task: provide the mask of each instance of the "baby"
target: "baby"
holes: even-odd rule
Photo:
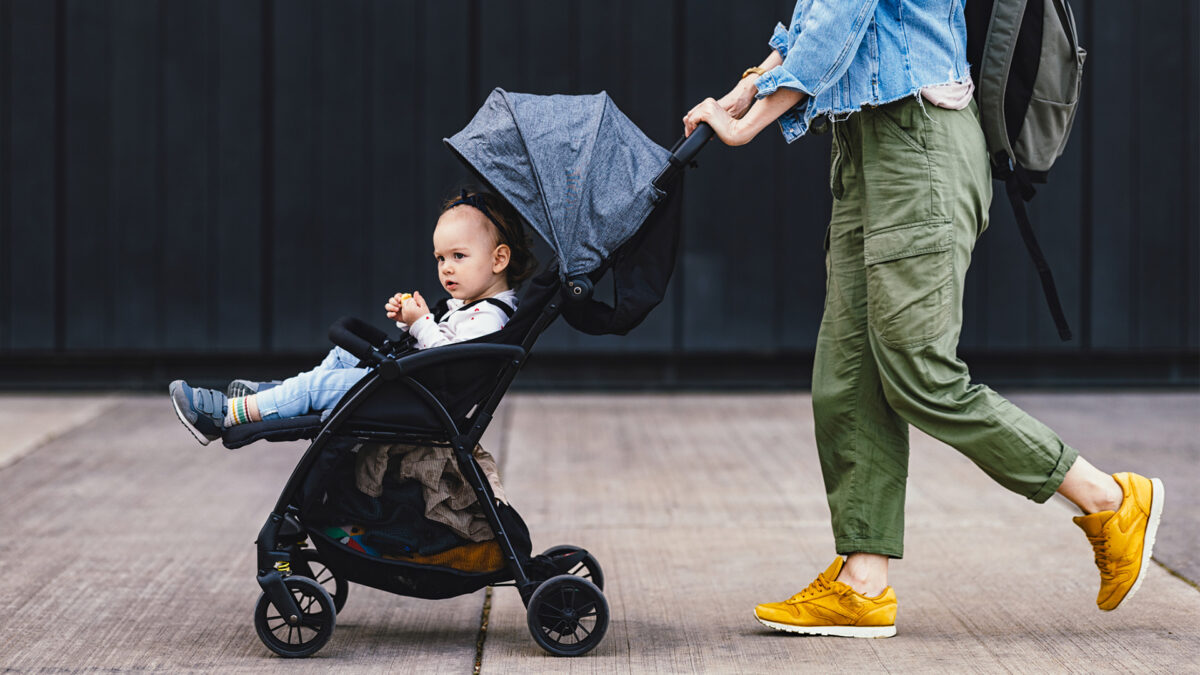
[[[536,266],[530,241],[514,208],[494,194],[463,191],[460,197],[446,202],[433,232],[434,254],[442,287],[450,294],[445,314],[436,318],[420,293],[396,293],[385,304],[386,315],[412,336],[416,348],[423,349],[469,340],[501,330],[517,307],[516,286],[534,273]],[[358,359],[340,347],[334,347],[318,367],[279,382],[254,382],[235,380],[226,392],[190,386],[180,379],[169,384],[170,397],[179,419],[203,446],[222,436],[226,428],[245,423],[296,417],[331,408],[369,370],[358,367]]]

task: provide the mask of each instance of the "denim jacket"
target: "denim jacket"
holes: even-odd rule
[[[917,94],[925,86],[963,82],[969,78],[963,0],[797,0],[789,29],[779,23],[768,44],[781,55],[784,62],[756,79],[759,99],[782,87],[802,91],[810,96],[779,118],[780,128],[789,144],[807,132],[814,117],[823,116],[836,121],[865,106],[876,106]]]

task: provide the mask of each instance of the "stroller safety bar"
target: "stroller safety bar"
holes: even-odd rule
[[[480,343],[459,343],[428,349],[407,355],[394,361],[397,368],[397,375],[414,373],[425,368],[433,367],[454,361],[482,358],[511,359],[519,362],[526,354],[522,347],[515,345]],[[384,361],[392,361],[389,357]]]
[[[384,358],[379,350],[387,344],[387,334],[377,328],[357,318],[347,316],[339,319],[330,326],[329,333],[330,340],[355,356],[371,365],[377,365]]]
[[[508,359],[519,361],[526,355],[522,347],[513,345],[482,343],[466,343],[452,344],[408,354],[397,359],[387,353],[388,340],[385,333],[359,319],[352,317],[343,317],[330,326],[329,338],[336,344],[360,359],[367,365],[378,368],[384,379],[391,379],[427,368],[455,361],[483,358]]]

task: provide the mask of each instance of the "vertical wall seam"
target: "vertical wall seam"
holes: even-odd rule
[[[272,350],[274,320],[273,316],[274,270],[272,242],[273,238],[275,211],[274,156],[274,76],[274,0],[262,0],[261,11],[260,122],[260,179],[261,183],[260,200],[259,238],[260,282],[260,348],[265,352]]]
[[[203,41],[204,59],[205,133],[205,176],[204,229],[209,233],[210,245],[206,262],[213,267],[206,276],[214,286],[209,294],[207,325],[208,344],[210,349],[220,344],[221,306],[224,302],[221,286],[222,277],[231,270],[224,258],[224,251],[221,245],[221,231],[225,224],[221,222],[219,178],[220,174],[220,65],[221,41],[218,32],[219,23],[217,13],[219,5],[216,1],[205,4]]]
[[[410,141],[413,151],[410,155],[412,164],[411,170],[418,188],[417,195],[430,195],[428,173],[421,170],[425,163],[424,124],[425,120],[426,82],[425,68],[416,67],[413,74],[413,91],[415,95],[412,103],[413,123],[410,130],[411,136]],[[425,55],[426,13],[424,3],[416,2],[413,9],[414,38],[412,42],[414,51],[414,63],[423,63]],[[408,199],[409,222],[417,223],[422,222],[422,206],[425,202],[420,199]],[[416,246],[409,248],[409,260],[415,265],[417,261]]]
[[[54,24],[55,41],[54,86],[54,232],[54,351],[61,352],[65,350],[65,328],[66,306],[65,296],[66,230],[66,142],[65,91],[66,65],[65,61],[66,47],[66,21],[65,0],[56,0]]]
[[[468,94],[466,101],[465,119],[472,119],[476,110],[477,102],[481,102],[485,93],[482,89],[482,35],[481,0],[470,0],[468,15],[468,73],[466,78]]]
[[[310,65],[312,86],[308,103],[312,116],[312,132],[310,139],[309,187],[312,200],[312,207],[307,224],[306,233],[313,237],[312,241],[323,242],[325,225],[324,210],[323,169],[322,160],[324,156],[323,150],[326,138],[323,125],[324,117],[321,103],[324,96],[324,84],[322,75],[323,50],[321,16],[323,3],[310,3],[310,38],[312,49]],[[322,295],[313,275],[302,275],[305,285],[303,292],[305,297],[315,298],[316,302],[305,303],[308,309],[306,319],[307,328],[310,334],[321,334],[318,317],[322,316]]]
[[[362,58],[363,97],[362,104],[362,160],[363,164],[362,199],[365,228],[368,233],[372,233],[376,212],[374,194],[374,174],[373,149],[377,146],[374,142],[373,113],[373,57],[375,38],[374,26],[376,22],[373,9],[376,5],[368,4],[364,7],[365,25]],[[375,297],[371,282],[375,278],[370,251],[372,238],[370,234],[359,239],[360,251],[360,260],[366,262],[367,273],[359,276],[361,298]]]
[[[0,84],[5,89],[0,104],[0,263],[0,343],[0,351],[7,351],[11,348],[15,332],[13,326],[16,318],[12,306],[12,279],[15,257],[12,248],[12,201],[14,193],[12,186],[12,120],[13,95],[11,62],[13,57],[12,40],[12,13],[11,0],[4,0],[0,5],[0,34],[2,38],[0,57]]]
[[[1095,112],[1093,102],[1091,68],[1084,71],[1084,84],[1081,104],[1084,108],[1082,139],[1082,160],[1083,168],[1080,211],[1081,217],[1081,251],[1080,286],[1081,292],[1079,336],[1080,340],[1077,351],[1090,354],[1092,343],[1092,297],[1091,277],[1093,270],[1093,213],[1092,204],[1095,172],[1093,164],[1094,122]],[[1088,5],[1085,20],[1086,33],[1089,40],[1093,40],[1095,7]]]
[[[1196,71],[1198,49],[1194,17],[1198,11],[1195,2],[1182,2],[1184,17],[1184,54],[1190,55],[1184,69],[1187,84],[1183,88],[1188,101],[1183,110],[1192,111],[1183,134],[1185,139],[1183,154],[1185,164],[1184,175],[1185,180],[1184,187],[1187,194],[1184,223],[1184,246],[1178,247],[1184,279],[1188,280],[1184,295],[1186,307],[1195,309],[1200,298],[1190,296],[1195,278],[1194,262],[1195,242],[1198,228],[1197,203],[1200,199],[1200,190],[1197,186],[1200,176],[1196,174],[1198,151],[1196,140],[1197,125],[1196,106],[1200,105],[1195,84],[1200,78],[1200,72]],[[1186,310],[1180,312],[1179,328],[1180,332],[1179,345],[1182,352],[1195,349],[1197,345],[1188,344],[1193,312]]]
[[[1129,244],[1127,251],[1130,272],[1129,344],[1131,349],[1136,349],[1141,346],[1139,323],[1140,325],[1139,279],[1141,272],[1140,239],[1138,229],[1138,222],[1140,213],[1141,161],[1140,141],[1142,130],[1140,122],[1141,88],[1141,68],[1140,49],[1142,42],[1141,31],[1140,4],[1130,4],[1132,29],[1133,47],[1130,51],[1130,59],[1132,63],[1131,122],[1130,146],[1131,161],[1129,185],[1130,199],[1128,218]]]
[[[154,256],[152,277],[154,281],[154,337],[153,342],[160,351],[166,347],[166,282],[168,275],[165,260],[168,186],[167,175],[167,119],[166,96],[167,78],[166,69],[167,55],[166,51],[168,23],[166,3],[157,3],[156,25],[157,29],[156,50],[157,54],[155,103],[156,113],[156,166],[155,177],[156,193],[153,205],[157,226],[153,228],[154,236],[153,246]]]
[[[686,65],[687,44],[686,35],[686,0],[674,0],[673,8],[672,37],[674,44],[673,84],[672,98],[675,110],[682,116],[682,112],[688,109],[685,99],[687,70]],[[687,253],[688,227],[680,227],[678,252],[674,277],[677,281],[675,285],[674,312],[671,341],[671,354],[678,356],[684,353],[684,334],[686,305]],[[679,216],[686,225],[688,208],[685,191],[679,205]],[[674,384],[674,378],[669,376],[667,384]],[[680,185],[681,189],[685,179],[681,179]],[[671,364],[675,363],[678,359],[672,359]]]
[[[567,22],[568,44],[567,64],[568,74],[568,89],[570,94],[580,94],[580,73],[581,55],[582,47],[580,37],[580,21],[579,0],[570,0],[567,6]],[[622,41],[627,37],[622,34]]]
[[[121,228],[116,212],[116,191],[117,157],[115,135],[117,120],[115,81],[117,31],[112,10],[104,13],[105,29],[105,45],[104,91],[108,98],[106,107],[107,113],[104,152],[107,168],[102,192],[104,203],[102,211],[104,215],[101,224],[101,254],[107,264],[103,282],[104,311],[102,321],[103,328],[101,341],[98,346],[112,348],[117,344],[115,324],[118,258],[115,242],[119,241],[117,234]]]

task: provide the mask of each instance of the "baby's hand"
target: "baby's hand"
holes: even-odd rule
[[[411,297],[405,299],[401,308],[401,321],[410,326],[430,312],[429,308],[419,292],[415,292]]]
[[[401,321],[401,314],[404,302],[411,299],[412,295],[408,293],[397,293],[386,302],[385,307],[386,316],[390,319],[397,321]]]

